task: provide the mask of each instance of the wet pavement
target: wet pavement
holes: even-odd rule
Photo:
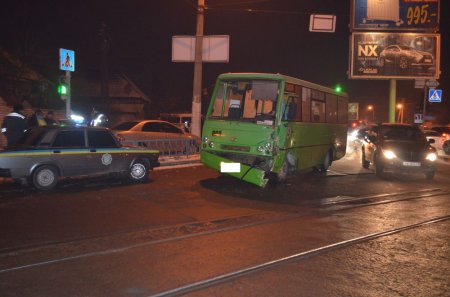
[[[194,162],[152,172],[150,183],[132,185],[113,180],[79,181],[65,184],[47,193],[9,186],[0,191],[0,296],[149,296],[229,274],[234,276],[185,293],[190,296],[445,296],[450,288],[450,239],[449,234],[450,198],[449,163],[440,160],[436,177],[432,182],[419,175],[392,176],[387,179],[378,179],[371,170],[362,169],[356,157],[348,155],[344,160],[335,162],[325,176],[309,172],[292,176],[286,184],[269,186],[262,189],[219,174]],[[272,262],[278,262],[249,271],[245,270]]]

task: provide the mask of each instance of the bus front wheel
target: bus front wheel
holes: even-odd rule
[[[285,160],[283,164],[278,173],[275,174],[275,180],[273,180],[277,183],[282,183],[286,182],[288,173],[288,164],[286,160]]]

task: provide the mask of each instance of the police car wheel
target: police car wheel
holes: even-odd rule
[[[136,160],[131,166],[129,172],[129,177],[131,181],[136,182],[140,182],[145,181],[148,177],[148,168],[145,162],[141,160]]]
[[[33,185],[38,189],[41,190],[49,190],[53,189],[56,185],[58,181],[58,174],[56,169],[52,166],[45,165],[37,168],[34,172],[32,178]]]

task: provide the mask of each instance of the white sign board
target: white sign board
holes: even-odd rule
[[[439,82],[436,80],[427,80],[426,82],[426,86],[431,88],[435,88],[439,86]]]
[[[422,89],[425,87],[425,79],[415,79],[415,88]]]
[[[331,33],[335,32],[336,19],[335,15],[312,14],[310,17],[310,22],[309,31],[312,32],[324,32]]]
[[[423,114],[414,114],[414,123],[417,124],[422,124],[423,122]]]
[[[220,62],[225,63],[229,62],[229,35],[213,35],[209,36],[203,36],[202,53],[202,62]],[[195,36],[172,36],[172,62],[194,62],[195,58]]]

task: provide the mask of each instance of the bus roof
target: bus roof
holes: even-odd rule
[[[285,81],[290,83],[295,84],[301,85],[306,87],[319,90],[325,92],[331,93],[335,95],[344,97],[348,97],[348,94],[344,92],[338,92],[331,88],[330,88],[310,82],[278,73],[274,74],[275,73],[223,73],[225,74],[220,74],[218,78],[222,79],[245,78],[264,79]]]

